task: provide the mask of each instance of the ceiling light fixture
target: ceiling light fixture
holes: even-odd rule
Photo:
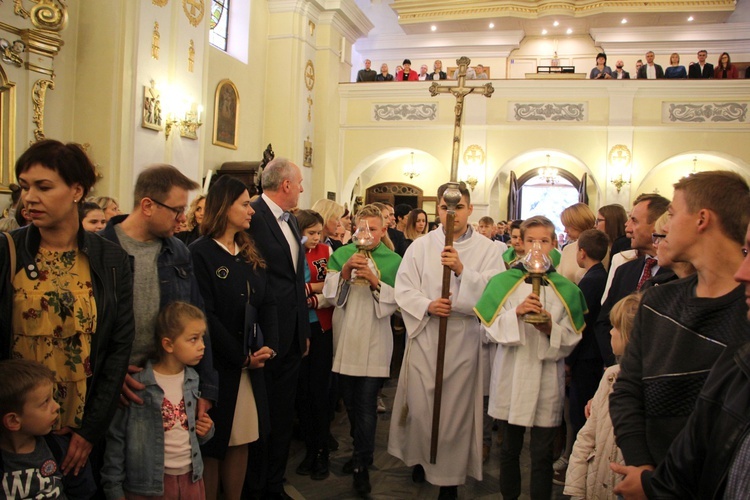
[[[568,28],[566,32],[569,35],[573,33],[573,30],[570,28]]]
[[[546,168],[540,168],[538,172],[539,177],[543,180],[548,184],[554,185],[559,179],[558,174],[558,169],[550,166],[550,154],[546,155],[547,163]]]
[[[626,18],[624,18],[621,20],[621,24],[627,24],[627,22],[628,22]]]
[[[553,26],[557,27],[558,25],[559,27],[559,23],[558,21],[554,21],[553,24]]]
[[[542,35],[545,35],[549,32],[545,29],[542,30]]]
[[[431,31],[433,31],[433,32],[437,30],[437,26],[433,25],[431,27]]]
[[[691,22],[695,19],[694,18],[693,16],[689,16],[687,20],[689,21],[687,22]]]
[[[406,164],[402,166],[403,175],[407,177],[411,180],[420,175],[421,171],[419,166],[415,165],[414,160],[414,152],[411,152],[411,162]]]
[[[489,25],[489,28],[492,29],[495,27],[495,24],[491,22]]]

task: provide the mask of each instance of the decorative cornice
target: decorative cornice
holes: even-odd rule
[[[320,2],[322,9],[319,18],[320,24],[331,24],[346,37],[349,43],[354,43],[360,38],[365,37],[375,27],[353,0],[326,0]]]
[[[616,30],[601,28],[592,28],[589,32],[596,45],[601,47],[610,55],[629,54],[639,50],[652,50],[657,54],[670,54],[676,51],[680,53],[687,51],[693,53],[699,50],[707,50],[709,54],[727,51],[731,53],[750,52],[750,23],[725,23],[717,24],[693,25],[688,31],[682,26],[664,26],[656,30],[650,27],[620,28]]]
[[[462,2],[455,0],[395,0],[391,7],[399,15],[399,24],[410,24],[465,19],[480,19],[492,17],[514,17],[532,19],[553,15],[560,16],[582,17],[615,12],[642,13],[675,12],[733,12],[735,8],[735,0],[665,0],[655,1],[629,0],[489,0]]]
[[[375,60],[403,59],[404,47],[409,47],[409,55],[412,59],[429,58],[438,58],[447,60],[469,54],[475,58],[484,56],[489,57],[508,57],[510,52],[518,48],[524,36],[524,31],[506,31],[499,33],[449,33],[438,35],[411,35],[391,34],[370,36],[357,41],[357,53]]]

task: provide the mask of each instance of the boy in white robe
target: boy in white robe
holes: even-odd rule
[[[489,410],[490,415],[500,420],[502,433],[500,487],[504,498],[517,498],[521,492],[519,457],[526,427],[531,427],[531,498],[550,498],[552,489],[553,441],[563,413],[565,381],[564,358],[571,353],[581,338],[581,332],[584,325],[583,314],[587,311],[584,297],[576,286],[551,268],[546,276],[539,296],[533,293],[523,263],[519,262],[510,269],[491,280],[477,305],[475,310],[491,340],[499,344],[492,369]],[[540,242],[541,251],[547,256],[552,251],[555,227],[547,217],[537,216],[526,220],[520,227],[527,257],[535,242]],[[548,323],[530,324],[523,321],[525,313],[540,313],[545,312],[552,318]]]
[[[389,453],[415,468],[415,481],[422,473],[430,483],[441,486],[441,498],[456,498],[457,486],[464,483],[467,474],[477,479],[482,480],[482,425],[483,373],[485,369],[481,353],[481,329],[472,310],[489,279],[504,268],[501,251],[492,241],[473,231],[467,222],[472,210],[469,191],[461,184],[462,200],[457,206],[453,231],[454,247],[446,247],[444,230],[448,208],[442,197],[448,185],[441,186],[438,191],[438,211],[442,226],[413,242],[405,254],[396,281],[396,297],[409,336],[393,408],[388,448]],[[438,448],[436,464],[429,464],[439,320],[441,316],[448,317]],[[452,268],[450,299],[441,299],[443,264]]]
[[[352,462],[354,476],[353,485],[359,495],[368,495],[372,489],[369,480],[368,464],[372,463],[377,421],[377,396],[384,379],[389,376],[393,345],[390,318],[397,308],[394,296],[395,277],[401,261],[400,256],[385,246],[381,240],[387,229],[382,213],[373,205],[366,205],[357,213],[357,223],[367,222],[373,238],[367,256],[361,254],[353,243],[339,248],[330,257],[323,291],[323,295],[335,305],[332,322],[334,359],[332,370],[339,374],[339,385],[349,418],[354,446]],[[355,276],[368,282],[361,284],[352,284],[350,280]]]

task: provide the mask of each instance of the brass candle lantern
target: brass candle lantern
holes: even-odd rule
[[[531,251],[523,258],[522,262],[524,267],[530,274],[532,281],[532,292],[541,298],[540,292],[542,279],[551,266],[551,262],[549,258],[541,249],[541,244],[537,239],[533,243]],[[538,313],[526,313],[523,317],[524,322],[532,324],[542,324],[551,321],[550,316],[544,312]]]
[[[367,220],[364,216],[359,222],[356,230],[352,238],[358,250],[358,253],[363,255],[369,259],[370,254],[370,247],[374,244],[374,239]],[[351,283],[357,285],[363,285],[370,286],[369,280],[357,276],[356,270],[352,270]]]

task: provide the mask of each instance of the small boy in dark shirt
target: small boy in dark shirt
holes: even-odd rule
[[[582,339],[571,355],[566,358],[566,364],[571,368],[570,403],[570,414],[574,438],[585,423],[584,408],[596,392],[602,375],[604,364],[594,334],[594,326],[601,307],[601,299],[607,282],[607,272],[601,263],[608,250],[609,240],[606,234],[596,229],[589,229],[581,233],[578,240],[578,251],[576,257],[578,266],[586,270],[585,276],[577,283],[585,298],[589,312],[585,316],[586,326],[582,333]]]
[[[67,450],[68,438],[50,433],[59,413],[59,406],[53,398],[54,373],[46,367],[33,361],[19,360],[0,361],[0,415],[2,422],[0,429],[0,497],[14,500],[43,498],[48,499],[91,499],[96,489],[89,464],[76,476],[72,474],[63,475],[60,466]]]

